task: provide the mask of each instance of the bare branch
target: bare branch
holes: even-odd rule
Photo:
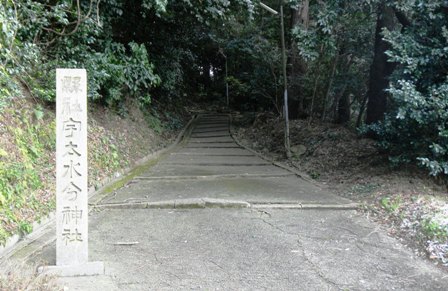
[[[102,27],[102,25],[100,21],[99,11],[99,7],[101,0],[98,0],[97,3],[97,10],[96,8],[97,16],[97,22],[99,27]]]
[[[68,36],[72,35],[77,32],[80,26],[85,20],[89,18],[92,12],[93,8],[93,1],[95,0],[90,0],[89,10],[84,18],[81,11],[80,0],[76,0],[77,6],[77,20],[73,22],[70,22],[69,25],[74,24],[76,24],[73,30],[67,33],[65,33],[65,28],[60,32],[50,28],[42,28],[45,30],[49,32],[51,32],[58,35],[59,36]],[[98,0],[97,3],[97,10],[98,10],[99,6],[100,0]],[[97,16],[99,20],[99,12],[97,11]],[[52,40],[50,43],[54,42]]]

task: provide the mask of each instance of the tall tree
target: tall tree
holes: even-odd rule
[[[386,90],[389,85],[389,79],[396,65],[396,64],[389,61],[386,53],[391,47],[389,43],[384,40],[382,33],[384,29],[393,30],[396,25],[395,14],[393,8],[386,4],[385,1],[379,3],[378,8],[374,47],[374,54],[373,61],[370,68],[369,88],[367,94],[368,104],[367,102],[366,123],[371,124],[382,120],[387,109],[387,94]]]
[[[295,38],[291,38],[290,61],[290,65],[289,82],[290,86],[289,95],[289,116],[291,119],[295,119],[299,117],[304,116],[305,112],[304,107],[304,97],[303,88],[301,80],[302,79],[306,69],[304,61],[299,55],[298,44]],[[290,24],[292,29],[298,25],[302,26],[304,30],[307,30],[309,25],[309,0],[303,0],[299,6],[291,8],[291,19]]]

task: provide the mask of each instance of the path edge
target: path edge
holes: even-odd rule
[[[181,144],[191,133],[192,125],[197,119],[198,115],[194,114],[190,120],[178,134],[175,140],[168,146],[160,149],[136,161],[131,167],[127,167],[121,170],[116,172],[111,176],[105,178],[98,184],[102,185],[97,189],[93,186],[88,189],[88,194],[89,208],[91,203],[95,204],[105,197],[101,195],[105,189],[124,179],[134,170],[139,167],[141,167],[153,160],[157,159],[162,155],[172,150]],[[0,246],[0,264],[11,258],[15,253],[25,248],[30,244],[38,240],[46,234],[53,225],[55,221],[55,209],[48,214],[33,223],[33,231],[25,235],[15,234],[8,238],[4,246]],[[55,237],[45,242],[41,246],[42,248],[54,241]],[[28,257],[34,254],[39,249],[35,249],[26,257]]]
[[[288,171],[292,173],[302,179],[313,184],[313,185],[318,187],[323,190],[323,185],[322,185],[308,176],[306,173],[302,172],[297,169],[293,167],[291,167],[281,162],[275,161],[271,158],[269,158],[261,153],[247,146],[240,142],[236,136],[236,131],[235,127],[233,123],[233,116],[230,112],[229,116],[230,120],[230,135],[232,138],[237,144],[239,146],[249,151],[260,158],[272,164],[273,165]]]
[[[359,204],[358,209],[362,205],[346,197],[340,196],[334,193],[326,186],[313,179],[307,174],[298,170],[297,168],[289,166],[282,162],[275,161],[271,158],[267,157],[261,153],[243,144],[237,139],[235,126],[233,124],[233,117],[232,113],[229,113],[230,123],[230,127],[229,131],[231,138],[235,141],[237,145],[249,151],[260,158],[270,163],[275,166],[283,169],[292,173],[301,179],[307,182],[324,191],[329,191],[330,194],[341,198],[346,199],[349,204]]]

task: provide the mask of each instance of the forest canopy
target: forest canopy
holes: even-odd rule
[[[243,0],[62,0],[1,0],[0,19],[0,110],[25,85],[37,101],[51,105],[55,99],[55,67],[81,67],[87,69],[89,76],[89,100],[120,111],[126,99],[134,99],[144,108],[152,106],[154,101],[174,103],[187,100],[223,100],[226,81],[229,86],[231,107],[241,110],[267,110],[282,114],[282,87],[280,29],[280,18],[262,9],[259,1]],[[379,146],[387,152],[393,164],[414,163],[426,168],[434,176],[448,174],[448,85],[447,77],[448,37],[448,2],[441,0],[365,0],[359,1],[337,0],[295,0],[287,1],[267,0],[262,2],[276,10],[283,4],[287,55],[287,72],[290,96],[289,115],[293,118],[305,118],[347,124],[377,139]]]

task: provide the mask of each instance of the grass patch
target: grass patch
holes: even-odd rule
[[[395,197],[385,197],[381,198],[380,203],[383,208],[388,212],[391,213],[395,213],[400,207],[402,203],[400,195]]]
[[[443,208],[435,213],[430,213],[425,215],[422,220],[421,224],[423,231],[428,238],[428,239],[432,241],[436,241],[448,244],[448,206],[446,206],[444,210]]]

